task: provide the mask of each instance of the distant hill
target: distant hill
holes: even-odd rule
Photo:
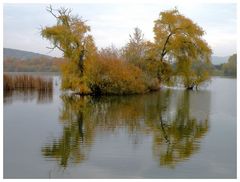
[[[227,63],[228,62],[229,56],[222,57],[218,56],[212,56],[212,64],[215,65],[219,65],[225,63]]]
[[[42,57],[50,59],[53,58],[53,57],[42,54],[26,51],[14,49],[8,48],[3,48],[3,56],[4,60],[10,58],[15,58],[19,60],[26,60],[34,58],[38,58]]]
[[[3,68],[4,72],[58,72],[60,71],[60,67],[64,62],[64,58],[60,58],[48,56],[43,54],[35,53],[27,51],[12,49],[8,48],[4,48],[3,51]]]

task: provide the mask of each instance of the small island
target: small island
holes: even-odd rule
[[[146,40],[142,32],[139,28],[135,28],[128,43],[123,47],[118,49],[113,46],[99,50],[94,43],[94,39],[90,34],[90,28],[83,19],[71,14],[71,10],[66,8],[55,10],[50,6],[46,9],[50,14],[56,18],[56,25],[42,28],[41,33],[42,37],[50,41],[53,46],[48,49],[58,49],[62,51],[65,61],[61,66],[62,90],[70,90],[81,95],[86,95],[90,94],[95,95],[118,94],[116,95],[143,93],[159,90],[162,85],[172,85],[178,83],[182,84],[187,89],[192,90],[210,79],[211,62],[210,58],[212,53],[211,49],[203,38],[204,30],[190,19],[181,14],[176,8],[174,9],[161,12],[158,19],[154,21],[154,41]]]

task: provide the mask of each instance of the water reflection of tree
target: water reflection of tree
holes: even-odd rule
[[[60,116],[60,119],[63,125],[63,129],[61,137],[53,140],[42,148],[42,152],[45,157],[57,160],[61,166],[66,167],[72,163],[79,163],[87,158],[91,145],[97,133],[104,132],[114,132],[119,129],[126,129],[131,137],[138,135],[149,134],[153,135],[153,153],[157,160],[160,160],[160,165],[174,166],[179,162],[191,157],[199,148],[199,143],[202,136],[206,134],[208,130],[208,120],[207,115],[202,121],[192,115],[190,102],[191,98],[190,96],[191,92],[181,91],[181,94],[174,94],[169,90],[164,90],[160,92],[152,94],[119,97],[119,96],[95,98],[89,97],[62,96],[63,105]],[[204,108],[209,108],[205,106],[209,103],[205,103]],[[205,102],[209,102],[208,98]]]
[[[88,99],[76,99],[73,97],[63,96],[62,99],[63,103],[63,107],[60,115],[60,119],[63,124],[63,130],[62,135],[59,139],[54,139],[50,144],[46,144],[42,149],[43,155],[48,158],[54,158],[58,160],[60,166],[66,167],[71,163],[79,163],[86,158],[89,151],[89,147],[93,139],[93,132],[94,126],[92,122],[88,120],[88,111],[87,105]]]
[[[167,112],[160,114],[160,128],[158,132],[162,134],[154,134],[154,142],[153,147],[154,155],[160,159],[160,164],[166,166],[173,167],[179,162],[190,158],[193,153],[196,153],[200,146],[199,143],[201,139],[207,132],[209,127],[207,113],[204,120],[199,120],[196,117],[192,116],[190,111],[192,108],[190,105],[190,96],[191,92],[183,92],[177,104],[176,112],[175,112],[174,116],[170,117],[169,116],[170,120],[163,119],[164,114],[170,114]],[[163,137],[165,140],[164,142]],[[161,136],[164,135],[164,137]]]

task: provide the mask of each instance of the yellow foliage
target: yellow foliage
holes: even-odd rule
[[[61,69],[61,73],[62,81],[61,88],[64,89],[69,89],[80,93],[81,94],[89,94],[90,92],[90,90],[87,85],[86,80],[86,76],[81,76],[78,69],[77,68],[76,63],[72,61],[69,61],[69,62],[62,64]]]
[[[155,59],[165,63],[174,61],[176,65],[176,69],[175,74],[182,77],[185,88],[193,88],[193,86],[197,86],[201,81],[201,83],[208,79],[207,74],[199,74],[200,70],[209,71],[204,65],[209,63],[210,57],[212,52],[206,41],[202,37],[205,33],[202,28],[195,23],[190,19],[179,13],[177,9],[161,12],[159,18],[155,22],[154,30],[154,34],[155,34],[153,47],[156,47],[152,51],[156,52]],[[168,82],[173,73],[168,64],[164,64],[159,72],[161,72],[160,79]],[[199,62],[197,67],[193,68],[194,62]]]

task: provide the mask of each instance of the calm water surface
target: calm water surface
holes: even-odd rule
[[[222,78],[213,78],[209,86],[198,91],[189,91],[174,89],[163,89],[158,92],[142,95],[126,96],[122,97],[116,96],[95,98],[91,97],[75,97],[62,93],[59,89],[59,82],[58,77],[54,77],[55,88],[53,92],[45,92],[41,93],[33,92],[20,92],[4,93],[4,178],[236,178],[236,79]]]

